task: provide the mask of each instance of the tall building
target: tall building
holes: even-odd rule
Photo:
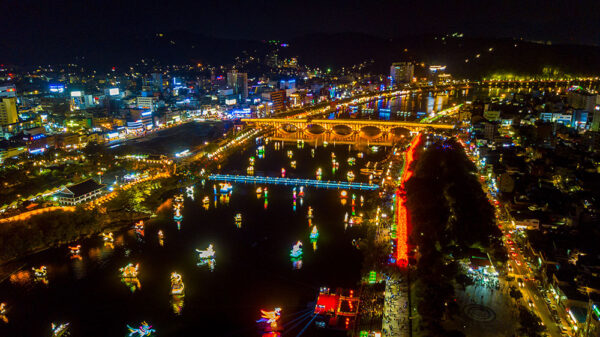
[[[237,82],[237,86],[238,92],[241,97],[242,101],[245,101],[246,98],[248,98],[248,84],[247,73],[238,73]]]
[[[162,73],[153,73],[151,74],[152,78],[152,84],[153,88],[159,91],[162,91],[163,89],[163,82]]]
[[[235,95],[238,95],[242,102],[248,97],[248,86],[247,73],[240,73],[236,70],[232,70],[227,73],[227,85],[233,89]]]
[[[578,86],[574,86],[568,90],[567,96],[567,100],[570,106],[576,109],[581,109],[590,112],[594,111],[595,107],[600,104],[600,95],[592,93]]]
[[[145,97],[139,96],[138,98],[137,96],[136,102],[137,108],[146,110],[153,111],[154,110],[153,103],[153,97]]]
[[[18,122],[17,105],[16,97],[7,97],[1,99],[0,104],[0,125],[5,125],[12,124]]]
[[[600,105],[597,105],[594,107],[592,121],[590,129],[592,131],[600,131]]]
[[[278,90],[270,93],[270,98],[272,102],[273,106],[272,107],[274,111],[277,111],[284,110],[286,106],[286,90]]]
[[[391,65],[390,71],[391,85],[397,85],[403,83],[410,83],[414,75],[414,65],[409,62],[396,62]]]

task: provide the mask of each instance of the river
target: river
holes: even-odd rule
[[[344,215],[352,212],[350,191],[346,204],[342,205],[339,190],[320,190],[305,187],[303,199],[297,196],[295,207],[291,186],[268,185],[268,203],[263,196],[257,197],[255,185],[234,184],[231,198],[213,194],[213,182],[206,182],[205,187],[198,181],[192,198],[185,196],[181,225],[178,230],[170,207],[147,225],[142,241],[131,230],[115,235],[115,248],[105,247],[100,237],[76,243],[82,245],[81,259],[71,259],[67,247],[49,250],[24,260],[25,267],[0,285],[0,301],[8,304],[8,324],[0,323],[0,336],[49,336],[51,323],[70,322],[71,336],[125,336],[128,332],[126,325],[135,325],[145,320],[153,325],[159,336],[246,336],[259,335],[255,322],[260,316],[259,309],[283,308],[282,323],[291,320],[290,316],[310,308],[321,286],[356,288],[360,278],[361,254],[351,243],[359,234],[355,228],[345,229]],[[288,177],[315,178],[316,169],[322,168],[323,180],[346,180],[346,173],[351,168],[356,174],[356,181],[367,181],[366,177],[359,174],[359,169],[368,161],[382,160],[386,154],[383,147],[376,152],[364,147],[364,158],[357,158],[357,151],[341,145],[316,148],[313,159],[308,144],[300,150],[295,142],[277,150],[272,142],[266,146],[263,159],[256,155],[256,146],[231,157],[220,173],[244,173],[250,156],[256,157],[256,174],[278,176],[284,167]],[[181,313],[175,313],[170,292],[170,274],[175,271],[181,274],[186,288]],[[139,265],[140,288],[132,292],[120,279],[119,269],[130,262]],[[195,249],[205,249],[212,243],[217,253],[214,271],[199,265]],[[320,235],[315,252],[309,244],[308,206],[314,209],[313,225],[317,225]],[[356,214],[375,203],[376,192],[357,192]],[[293,244],[299,240],[304,243],[302,267],[295,270],[289,256]],[[30,269],[42,265],[48,268],[48,285],[35,281]],[[332,335],[330,331],[311,328],[306,335]],[[332,151],[339,163],[339,170],[332,172]],[[242,228],[235,227],[234,216],[242,213]],[[160,245],[157,238],[158,229],[164,231],[164,246]],[[356,157],[356,165],[350,168],[346,158],[350,155]],[[202,199],[207,195],[211,201],[207,211],[203,206]],[[360,207],[360,195],[365,197],[365,205]],[[291,160],[296,160],[297,169],[291,167]],[[287,158],[288,150],[292,151],[293,159]]]

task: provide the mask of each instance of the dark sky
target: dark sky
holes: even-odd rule
[[[387,37],[432,33],[463,32],[469,36],[502,37],[521,37],[529,39],[600,45],[600,0],[550,1],[502,1],[498,0],[460,1],[404,1],[378,0],[360,1],[316,0],[293,1],[289,0],[267,1],[257,0],[235,1],[218,0],[212,1],[187,1],[65,0],[3,0],[1,5],[2,17],[0,24],[1,38],[16,39],[32,42],[50,35],[55,37],[88,36],[111,34],[157,32],[161,31],[184,30],[220,37],[254,39],[286,39],[307,33],[320,32],[361,32]]]

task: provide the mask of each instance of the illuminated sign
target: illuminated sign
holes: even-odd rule
[[[111,96],[115,96],[119,95],[119,89],[117,88],[110,88],[109,91],[109,95]]]
[[[72,91],[71,93],[71,97],[80,97],[82,96],[82,92],[80,91]]]
[[[150,111],[145,111],[147,112],[143,112],[142,111],[141,116],[146,117],[151,115],[153,113]]]
[[[64,85],[50,85],[49,87],[49,91],[53,93],[63,93],[64,91]]]
[[[226,99],[225,102],[226,105],[235,105],[237,102],[237,100],[235,99]]]

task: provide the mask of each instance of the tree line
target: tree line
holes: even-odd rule
[[[458,311],[454,290],[456,284],[467,285],[469,280],[460,269],[459,260],[470,257],[468,250],[476,248],[488,253],[494,263],[503,264],[507,259],[506,252],[501,240],[501,232],[495,223],[494,211],[479,183],[475,165],[470,161],[461,145],[455,139],[430,139],[431,144],[420,149],[418,153],[418,160],[413,163],[414,174],[406,184],[407,206],[412,226],[411,243],[418,247],[417,255],[415,293],[424,336],[445,336],[456,335],[456,332],[446,332],[441,323],[443,318]]]

